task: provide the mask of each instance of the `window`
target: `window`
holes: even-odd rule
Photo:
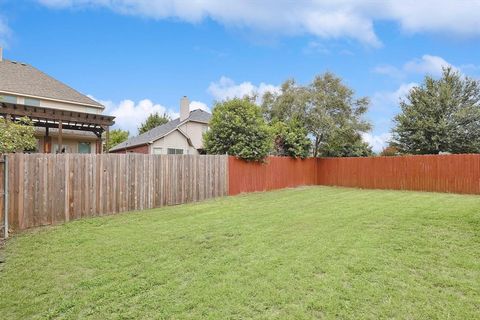
[[[17,97],[8,95],[0,95],[0,101],[3,102],[16,104],[17,102]]]
[[[184,152],[184,150],[182,149],[168,148],[167,150],[167,154],[183,154]]]
[[[30,106],[40,106],[40,100],[38,99],[29,98],[25,98],[25,103],[23,104]]]
[[[154,147],[153,150],[153,154],[157,154],[158,156],[158,154],[162,154],[162,148],[156,147]]]
[[[84,154],[91,153],[91,147],[90,143],[86,142],[80,142],[78,145],[78,153],[82,153]]]
[[[71,151],[69,146],[64,144],[62,147],[62,150],[59,149],[59,145],[57,144],[53,144],[53,153],[71,153]]]

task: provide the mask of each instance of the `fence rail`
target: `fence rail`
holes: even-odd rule
[[[141,155],[137,154],[119,155],[114,154],[96,155],[81,155],[9,154],[9,221],[12,229],[24,229],[37,226],[55,224],[79,218],[135,210],[139,210],[169,205],[191,202],[228,195],[227,177],[227,156],[155,155]]]

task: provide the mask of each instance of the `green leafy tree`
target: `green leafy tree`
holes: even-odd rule
[[[157,111],[156,113],[150,114],[146,120],[138,127],[139,134],[145,133],[146,132],[156,127],[164,124],[169,122],[171,120],[169,116],[166,114],[160,115]]]
[[[274,142],[273,155],[307,158],[310,154],[311,142],[307,135],[307,130],[298,119],[293,119],[288,122],[277,121],[271,124],[272,131]]]
[[[262,109],[267,120],[287,121],[294,118],[302,122],[312,140],[313,156],[363,156],[371,154],[371,149],[369,145],[362,141],[361,133],[369,131],[372,126],[363,118],[368,109],[369,99],[365,97],[355,98],[354,91],[345,85],[340,78],[328,72],[318,76],[308,86],[298,86],[294,80],[288,80],[282,85],[279,93],[268,93],[264,95]]]
[[[387,146],[380,152],[380,156],[398,156],[399,154],[398,149],[393,146]]]
[[[213,110],[212,117],[209,124],[210,130],[204,134],[204,146],[208,154],[226,154],[233,155],[246,160],[253,161],[261,161],[267,156],[272,148],[272,137],[268,126],[263,119],[260,108],[248,99],[235,99],[216,104]]]
[[[396,116],[391,145],[397,148],[401,153],[418,154],[437,154],[441,152],[458,153],[480,153],[480,82],[463,76],[451,68],[444,68],[441,79],[435,79],[430,76],[426,76],[422,84],[411,89],[405,100],[400,101],[401,113]]]
[[[125,141],[129,138],[129,131],[122,130],[120,129],[114,129],[109,132],[109,138],[108,142],[105,146],[106,151],[110,150],[113,147]]]
[[[33,124],[31,120],[25,117],[20,119],[16,122],[12,121],[7,121],[3,118],[0,118],[0,153],[4,153],[21,152],[35,150],[37,146],[37,141],[34,135],[35,130]]]

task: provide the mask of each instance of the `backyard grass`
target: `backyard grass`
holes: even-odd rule
[[[0,252],[4,260],[0,267],[0,319],[78,318],[107,319],[113,318],[206,319],[310,319],[325,318],[372,319],[387,318],[410,319],[480,319],[480,197],[429,193],[363,190],[322,187],[311,187],[230,197],[199,203],[76,221],[60,226],[38,229],[14,236]]]

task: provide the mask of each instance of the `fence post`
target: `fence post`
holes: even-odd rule
[[[4,169],[3,167],[4,175],[3,180],[4,186],[3,190],[4,210],[4,218],[3,225],[4,233],[3,231],[4,239],[8,238],[9,227],[8,216],[8,196],[9,192],[8,187],[9,186],[8,179],[8,157],[7,155],[3,155],[3,163]]]

